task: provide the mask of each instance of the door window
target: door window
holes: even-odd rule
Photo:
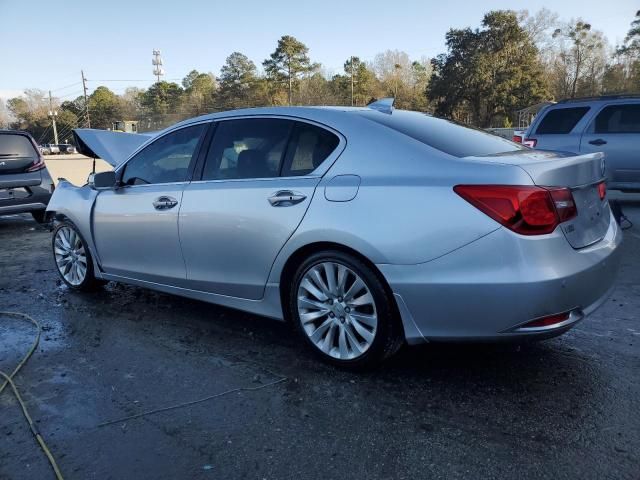
[[[597,115],[595,122],[595,134],[620,133],[640,133],[640,104],[630,104],[628,105],[614,105],[606,107]]]
[[[583,117],[589,109],[589,107],[576,107],[572,108],[558,108],[550,110],[543,118],[536,130],[536,134],[567,134],[571,132],[576,125]]]
[[[203,173],[202,180],[260,178],[278,177],[294,121],[269,118],[256,118],[222,121],[217,125],[214,137],[208,153]]]
[[[206,128],[207,124],[199,124],[177,130],[161,137],[146,147],[126,163],[121,182],[125,185],[136,185],[183,182],[187,180],[189,166],[196,151],[199,140]]]
[[[339,143],[339,138],[334,134],[322,128],[309,124],[301,122],[296,122],[296,126],[287,150],[287,156],[282,174],[284,176],[297,176],[309,174],[323,162],[335,149]]]

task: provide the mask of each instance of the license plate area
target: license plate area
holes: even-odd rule
[[[572,191],[577,210],[577,216],[570,221],[563,223],[561,227],[565,236],[573,248],[582,248],[590,245],[602,239],[608,230],[610,219],[610,211],[607,199],[600,200],[597,183],[588,186],[573,188]]]

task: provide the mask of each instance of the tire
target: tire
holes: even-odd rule
[[[380,278],[372,268],[355,256],[339,251],[329,250],[312,254],[296,269],[288,294],[288,312],[296,329],[308,347],[324,361],[343,368],[359,370],[375,367],[395,353],[404,342],[403,330],[397,315],[394,301]]]
[[[46,223],[46,210],[37,210],[39,211],[34,211],[30,212],[33,218],[37,223],[41,224]]]
[[[106,282],[95,277],[92,257],[85,241],[73,223],[65,220],[56,225],[53,231],[52,240],[52,250],[56,269],[62,280],[70,289],[81,291],[93,291],[103,286]]]

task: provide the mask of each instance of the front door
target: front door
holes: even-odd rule
[[[206,128],[206,123],[175,130],[164,135],[146,147],[129,160],[119,172],[121,186],[114,190],[101,191],[96,199],[93,217],[94,238],[101,266],[106,273],[152,282],[179,285],[185,282],[186,270],[180,246],[178,227],[178,216],[183,198],[183,193],[191,172],[201,138]]]
[[[303,219],[321,177],[312,175],[315,168],[335,150],[339,142],[337,135],[315,125],[277,118],[253,118],[219,121],[204,166],[201,181],[194,181],[185,188],[180,215],[180,234],[187,271],[188,287],[218,294],[250,299],[262,298],[271,267],[278,253]]]
[[[611,182],[613,187],[621,188],[625,186],[632,187],[640,187],[640,150],[638,146],[640,142],[640,103],[627,103],[618,105],[610,105],[603,108],[597,115],[593,123],[587,129],[581,138],[581,152],[604,152],[607,168],[607,180]]]

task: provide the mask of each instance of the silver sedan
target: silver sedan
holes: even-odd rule
[[[365,108],[264,108],[233,111],[190,119],[151,136],[77,129],[75,142],[83,153],[101,157],[111,163],[115,171],[95,174],[83,188],[61,181],[47,209],[56,222],[52,243],[56,266],[65,284],[78,291],[94,288],[108,281],[122,282],[231,307],[293,323],[305,343],[324,359],[340,366],[361,367],[372,365],[396,352],[401,345],[434,341],[542,339],[564,333],[601,304],[614,284],[622,235],[611,214],[604,184],[604,160],[601,154],[573,155],[532,150],[506,140],[420,113],[392,109],[392,102],[382,101]]]

